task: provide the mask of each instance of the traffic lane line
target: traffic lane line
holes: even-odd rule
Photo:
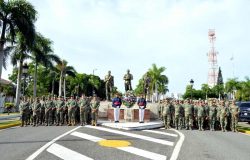
[[[51,145],[58,140],[63,137],[80,128],[82,127],[80,126],[79,126],[75,128],[65,133],[64,133],[61,135],[55,138],[54,139],[47,143],[43,146],[37,150],[26,159],[27,160],[31,160],[35,159],[38,155]]]
[[[169,146],[173,146],[175,144],[172,142],[160,139],[150,137],[142,135],[131,133],[115,130],[107,128],[100,127],[86,126],[84,127],[88,128],[104,131],[108,132],[122,135],[135,138],[141,139],[143,140],[152,142],[161,144]]]
[[[170,136],[175,137],[179,137],[177,136],[179,135],[175,134],[164,132],[152,130],[143,130],[144,132],[148,132],[158,134]]]
[[[93,159],[79,153],[65,147],[55,143],[53,144],[48,148],[47,149],[48,152],[64,160],[93,160]]]
[[[134,147],[129,146],[127,147],[112,147],[129,153],[130,153],[143,157],[153,160],[166,160],[167,158],[166,156],[155,153],[141,149]],[[74,132],[69,135],[71,135],[84,139],[94,142],[96,142],[106,140],[106,139],[101,138],[87,134],[79,132]]]
[[[184,134],[178,131],[179,130],[171,129],[172,130],[179,134],[180,137],[177,143],[176,144],[172,154],[170,160],[177,160],[178,157],[183,143],[185,139],[185,138]]]

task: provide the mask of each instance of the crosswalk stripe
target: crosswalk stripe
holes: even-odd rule
[[[165,135],[174,137],[178,137],[178,135],[176,134],[168,133],[159,131],[149,130],[143,130],[143,131],[152,133]]]
[[[122,135],[131,137],[140,139],[153,142],[165,145],[172,146],[174,145],[174,143],[166,140],[163,140],[159,139],[146,136],[136,134],[125,132],[120,131],[107,128],[99,127],[89,126],[85,126],[85,127],[98,130],[104,131],[112,133],[114,133]]]
[[[53,154],[58,157],[64,160],[93,160],[93,159],[79,153],[67,148],[55,143],[51,145],[47,150],[49,153]]]
[[[166,160],[167,158],[166,156],[155,153],[148,151],[133,147],[117,147],[115,148],[126,152],[127,152],[143,157],[153,160]],[[76,136],[80,138],[81,138],[94,142],[98,142],[98,140],[106,140],[104,139],[87,134],[79,132],[74,132],[72,133],[71,134],[71,135]]]
[[[72,133],[71,134],[71,135],[85,139],[86,139],[93,142],[97,142],[102,140],[106,140],[98,137],[97,137],[87,134],[78,132],[74,132]]]
[[[152,160],[166,160],[167,158],[166,156],[155,153],[148,151],[133,147],[119,147],[116,149],[118,149],[128,152],[144,157]]]

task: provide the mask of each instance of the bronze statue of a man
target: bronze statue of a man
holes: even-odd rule
[[[111,74],[111,71],[108,71],[108,75],[106,75],[104,80],[105,82],[106,97],[106,100],[111,100],[111,94],[114,84],[114,78]]]
[[[151,79],[148,72],[143,76],[143,80],[144,84],[143,83],[144,88],[144,92],[145,100],[148,94],[149,88],[151,81]]]
[[[126,93],[128,90],[132,90],[131,80],[133,80],[133,76],[134,75],[130,74],[130,70],[128,68],[126,75],[125,73],[123,80],[124,78],[125,84],[125,89]]]

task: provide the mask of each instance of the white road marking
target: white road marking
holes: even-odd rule
[[[169,141],[159,139],[146,136],[136,134],[125,132],[120,131],[106,128],[100,127],[89,126],[85,126],[85,127],[98,130],[109,132],[118,134],[131,137],[140,139],[153,142],[165,145],[172,146],[174,145],[174,143]]]
[[[140,156],[153,160],[166,160],[167,158],[166,156],[151,152],[143,150],[138,148],[132,147],[120,147],[116,148],[127,152],[132,153],[136,155]]]
[[[153,160],[166,160],[167,158],[166,156],[155,153],[141,149],[133,147],[127,146],[129,147],[114,147],[117,149],[127,152],[143,157]],[[107,139],[103,139],[98,137],[83,133],[78,132],[74,132],[72,133],[71,134],[71,135],[79,137],[93,142],[97,142],[101,140],[105,140]]]
[[[97,137],[87,134],[78,132],[74,132],[72,133],[71,134],[71,135],[85,139],[93,142],[97,142],[102,140],[106,140],[98,137]]]
[[[178,133],[180,137],[180,138],[176,144],[171,157],[170,160],[177,160],[179,153],[185,138],[184,134],[183,134],[177,130],[173,129],[170,129]]]
[[[33,160],[35,158],[48,147],[55,142],[61,138],[80,128],[82,126],[79,126],[75,128],[59,136],[55,138],[49,142],[47,143],[36,151],[25,160]]]
[[[168,133],[159,131],[149,130],[143,130],[143,131],[152,133],[165,135],[174,137],[178,137],[178,135],[176,134]]]
[[[64,160],[93,160],[93,159],[79,153],[67,148],[55,143],[51,145],[47,150],[49,153],[53,154],[58,157],[59,157]]]

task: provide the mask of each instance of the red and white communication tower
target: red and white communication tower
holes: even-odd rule
[[[218,52],[215,51],[214,43],[216,38],[215,35],[215,30],[213,29],[209,29],[208,36],[208,37],[210,41],[210,49],[207,56],[208,56],[209,67],[208,76],[208,84],[210,87],[214,87],[217,83],[218,73],[217,56]]]

